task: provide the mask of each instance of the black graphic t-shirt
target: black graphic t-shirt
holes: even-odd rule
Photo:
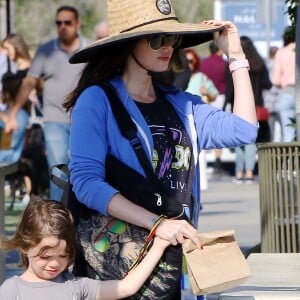
[[[193,174],[195,169],[191,142],[183,124],[172,105],[163,98],[158,98],[152,103],[144,103],[136,102],[146,121],[151,131],[154,143],[154,151],[152,161],[157,177],[170,192],[171,198],[174,202],[184,204],[184,211],[187,217],[190,218],[192,207],[192,182]],[[181,298],[180,293],[180,284],[182,260],[182,249],[181,245],[168,247],[165,252],[162,259],[165,272],[164,280],[167,280],[161,285],[159,284],[154,287],[155,293],[159,299],[178,300]],[[164,284],[173,288],[164,289]],[[172,201],[171,206],[176,206]]]
[[[192,148],[192,144],[183,124],[172,105],[164,99],[158,99],[152,103],[146,103],[136,102],[144,117],[151,131],[154,143],[154,152],[152,160],[156,175],[161,181],[175,196],[178,202],[186,205],[190,208],[186,212],[187,217],[190,217],[192,188],[192,182],[194,167],[195,169]]]

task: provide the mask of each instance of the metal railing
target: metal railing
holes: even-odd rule
[[[300,142],[292,142],[290,143],[274,143],[258,144],[258,151],[259,190],[260,198],[261,228],[261,251],[275,253],[295,253],[300,251],[299,211],[300,203]]]

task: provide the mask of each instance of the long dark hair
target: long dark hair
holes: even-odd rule
[[[264,67],[265,63],[263,59],[259,53],[258,52],[252,40],[247,36],[242,36],[240,37],[241,43],[241,45],[245,54],[245,55],[249,62],[250,68],[251,71],[255,72],[259,71]]]
[[[16,97],[18,93],[22,83],[22,79],[24,79],[18,74],[12,73],[10,70],[3,75],[1,80],[2,84],[2,102],[5,103],[11,108],[14,106]]]
[[[120,47],[109,47],[101,52],[101,55],[94,54],[89,61],[83,70],[77,86],[68,96],[66,100],[63,104],[63,107],[68,111],[72,109],[76,103],[77,99],[84,89],[92,85],[98,84],[102,81],[106,80],[116,74],[122,74],[127,62],[128,58],[132,51],[135,45],[136,41],[131,41],[131,42],[120,44]]]
[[[80,78],[76,88],[67,96],[66,100],[63,105],[67,112],[71,110],[75,105],[78,98],[83,91],[89,86],[98,84],[102,81],[107,80],[113,76],[117,74],[122,74],[127,63],[128,59],[132,52],[138,40],[138,39],[127,42],[121,43],[117,45],[110,47],[105,48],[101,50],[101,56],[97,52],[92,55],[89,61],[86,66],[83,70]],[[175,72],[179,72],[183,69],[181,59],[180,61],[178,49],[174,49],[172,57],[169,64],[169,69]],[[154,74],[154,78],[159,81],[163,82],[163,80]]]
[[[287,26],[284,31],[283,36],[283,40],[284,46],[286,46],[290,44],[291,43],[295,42],[295,37],[293,33],[293,29],[292,26]]]

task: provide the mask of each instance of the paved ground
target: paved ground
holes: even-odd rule
[[[232,182],[232,177],[225,177],[220,180],[214,180],[209,182],[208,190],[201,193],[203,206],[199,221],[199,230],[202,231],[234,229],[236,233],[236,237],[241,247],[246,250],[255,246],[260,242],[260,221],[259,198],[259,189],[258,182],[250,185],[244,184],[236,184]]]
[[[212,177],[209,181],[208,190],[203,192],[202,193],[202,197],[203,209],[199,221],[199,231],[205,232],[214,230],[235,229],[235,236],[243,252],[246,254],[260,243],[260,221],[259,198],[259,186],[257,182],[251,185],[241,184],[236,184],[232,182],[232,176],[224,176],[218,178]],[[214,300],[218,299],[218,294],[212,294],[207,296],[206,300]]]

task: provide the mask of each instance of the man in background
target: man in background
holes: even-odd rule
[[[102,21],[98,23],[97,23],[94,28],[94,33],[96,41],[97,40],[105,37],[108,36],[109,32],[109,29],[107,21]]]
[[[55,23],[58,37],[47,42],[39,47],[36,53],[27,75],[24,79],[20,90],[16,98],[16,104],[6,125],[6,131],[8,132],[16,130],[18,126],[16,118],[18,112],[26,102],[31,91],[37,87],[41,78],[44,82],[43,87],[43,124],[46,146],[48,164],[50,168],[55,165],[60,164],[67,164],[69,160],[68,155],[69,134],[70,126],[70,118],[63,108],[62,105],[67,95],[75,88],[84,64],[75,65],[69,64],[69,57],[77,50],[87,45],[89,41],[79,35],[80,25],[79,15],[77,9],[71,6],[62,6],[57,9],[56,14]],[[60,200],[62,191],[50,181],[50,198],[56,200]]]

